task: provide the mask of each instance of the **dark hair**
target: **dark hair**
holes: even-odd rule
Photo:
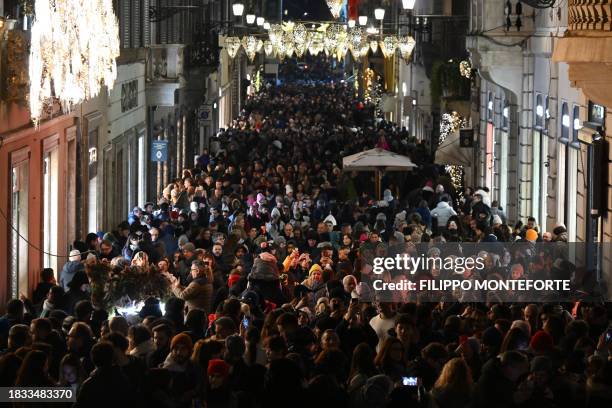
[[[91,319],[91,315],[94,309],[92,304],[90,300],[81,300],[76,303],[74,307],[74,314],[77,320],[84,321],[88,321]]]
[[[9,333],[9,338],[11,341],[11,348],[16,349],[23,346],[27,345],[30,338],[29,326],[22,324],[15,324],[10,328]]]
[[[153,327],[152,331],[153,333],[158,332],[163,332],[170,340],[173,335],[173,331],[171,327],[167,324],[163,323],[157,325]]]
[[[435,360],[446,359],[448,358],[448,353],[445,347],[440,343],[429,343],[426,347],[422,349],[421,353],[422,359],[426,359],[430,358]]]
[[[112,366],[113,362],[114,353],[114,349],[112,344],[106,341],[102,341],[94,345],[91,350],[90,355],[92,361],[96,368],[108,368]]]
[[[127,351],[129,346],[129,342],[127,338],[122,334],[118,332],[111,332],[103,337],[103,340],[111,344],[119,349],[123,352]]]
[[[47,370],[45,370],[48,360],[47,354],[39,350],[31,350],[26,355],[17,374],[17,377],[15,382],[15,386],[22,387],[44,387],[51,386],[54,385],[48,375]]]
[[[18,372],[22,363],[22,359],[18,357],[15,353],[9,352],[0,357],[0,387],[10,387],[15,385],[15,381]]]
[[[136,325],[132,326],[128,329],[128,336],[132,337],[135,345],[138,345],[151,339],[151,333],[145,325],[141,324]]]
[[[376,356],[374,350],[366,343],[361,343],[356,346],[353,352],[351,363],[349,378],[351,378],[357,374],[364,374],[368,377],[375,375],[377,371],[374,361]]]
[[[42,268],[40,275],[42,283],[43,282],[51,282],[54,278],[54,270],[51,268],[44,268],[43,270]]]
[[[46,318],[37,318],[32,320],[32,324],[36,329],[41,330],[45,330],[49,332],[53,331],[53,327],[50,319]]]
[[[7,304],[6,308],[7,312],[7,314],[12,315],[18,315],[22,314],[24,310],[24,306],[23,302],[19,299],[11,299]]]

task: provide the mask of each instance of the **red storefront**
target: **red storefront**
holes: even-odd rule
[[[0,312],[4,309],[6,301],[22,293],[28,296],[37,285],[41,268],[52,267],[57,277],[66,259],[73,234],[76,210],[76,173],[77,129],[72,116],[63,115],[41,122],[38,128],[32,126],[27,109],[13,105],[0,104]]]

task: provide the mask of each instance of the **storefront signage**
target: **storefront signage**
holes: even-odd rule
[[[162,140],[156,140],[151,142],[151,161],[158,162],[164,162],[168,160],[168,141]]]

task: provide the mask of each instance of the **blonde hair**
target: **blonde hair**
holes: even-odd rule
[[[448,361],[444,366],[433,388],[439,390],[444,390],[458,392],[470,392],[473,382],[471,370],[470,368],[463,358],[457,357]]]

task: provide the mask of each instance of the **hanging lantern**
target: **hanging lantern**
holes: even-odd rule
[[[274,46],[278,46],[282,40],[284,33],[284,32],[281,25],[279,24],[271,24],[269,31],[268,29],[269,37],[269,38],[271,42]]]
[[[407,35],[400,38],[398,48],[399,46],[400,53],[403,59],[407,61],[409,60],[415,47],[416,43],[415,39],[411,36]]]
[[[240,48],[241,44],[240,39],[237,37],[227,37],[225,40],[225,47],[228,54],[232,60],[236,56]]]
[[[340,12],[342,8],[344,1],[345,0],[326,0],[327,5],[334,19],[338,19],[340,15]]]
[[[395,36],[386,36],[380,45],[382,51],[385,58],[389,58],[393,56],[398,46],[398,38]]]
[[[307,33],[308,33],[304,24],[302,23],[298,23],[293,29],[293,37],[295,42],[298,43],[303,43],[307,41]]]
[[[258,43],[258,39],[253,36],[246,36],[242,38],[242,45],[248,58],[251,62],[253,61],[257,53]]]
[[[356,49],[356,50],[360,50],[362,41],[363,39],[363,33],[361,28],[357,27],[353,27],[348,30],[348,35],[347,33],[348,38],[349,46],[351,50]]]
[[[285,55],[290,58],[292,57],[294,52],[295,52],[295,44],[293,40],[293,34],[291,31],[287,31],[283,37],[282,43],[283,43],[285,51]]]

